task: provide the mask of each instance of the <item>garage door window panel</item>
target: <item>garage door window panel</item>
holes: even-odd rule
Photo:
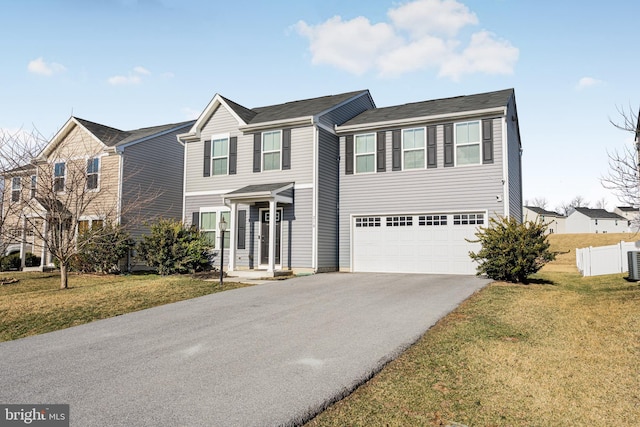
[[[391,216],[386,218],[386,226],[389,227],[397,227],[412,226],[413,224],[413,217],[411,216]]]
[[[418,218],[418,226],[447,226],[447,215],[420,215]]]
[[[467,214],[455,214],[453,217],[453,221],[454,225],[484,225],[484,213],[469,213]]]

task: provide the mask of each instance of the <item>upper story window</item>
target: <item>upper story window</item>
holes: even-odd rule
[[[13,177],[12,180],[12,185],[11,200],[12,202],[16,202],[20,201],[21,187],[21,177]]]
[[[54,191],[59,192],[64,191],[65,187],[65,162],[59,162],[54,164]]]
[[[35,198],[36,194],[37,184],[37,177],[36,175],[32,175],[30,178],[30,198]]]
[[[456,165],[473,165],[480,164],[482,159],[481,154],[481,142],[480,121],[471,121],[473,122],[455,123],[455,153]]]
[[[369,134],[355,135],[355,173],[368,173],[375,172],[376,160],[376,138],[374,133]]]
[[[99,177],[100,159],[96,157],[97,158],[92,158],[87,160],[87,168],[86,172],[87,176],[87,189],[94,190],[98,188],[99,181]]]
[[[220,210],[214,210],[210,211],[206,211],[200,212],[200,230],[205,236],[210,245],[216,249],[220,249],[219,236],[219,223],[220,219],[224,219],[227,224],[230,224],[230,211]],[[224,248],[228,250],[230,243],[230,232],[227,231],[224,236]]]
[[[212,162],[212,175],[228,175],[229,145],[229,138],[225,136],[222,137],[214,137],[211,142]]]
[[[281,170],[281,131],[262,132],[262,171],[277,170]]]
[[[417,128],[415,129],[407,129],[403,130],[402,138],[403,158],[403,169],[421,169],[425,167],[425,128]]]

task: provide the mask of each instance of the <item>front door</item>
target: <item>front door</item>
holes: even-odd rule
[[[260,248],[260,264],[266,265],[269,261],[269,241],[270,243],[269,228],[270,212],[266,209],[260,211],[261,224],[260,241],[261,239]],[[278,265],[281,263],[280,255],[281,251],[281,224],[282,210],[277,208],[276,213],[275,244],[275,264]]]

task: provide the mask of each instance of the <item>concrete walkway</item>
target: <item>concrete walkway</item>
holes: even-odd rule
[[[278,281],[207,296],[125,315],[51,333],[0,344],[0,403],[33,404],[70,404],[71,426],[84,427],[101,426],[261,426],[296,425],[308,420],[327,405],[340,399],[365,381],[419,338],[429,327],[489,281],[470,276],[329,273]]]

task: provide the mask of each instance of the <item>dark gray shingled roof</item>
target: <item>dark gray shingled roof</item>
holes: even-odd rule
[[[638,212],[639,210],[640,209],[629,206],[624,206],[620,207],[617,207],[617,209],[619,209],[624,212]]]
[[[342,126],[357,125],[371,123],[383,122],[444,114],[458,113],[506,106],[514,93],[514,89],[507,89],[498,91],[471,95],[425,101],[400,105],[367,110],[343,124]]]
[[[244,120],[248,124],[254,124],[294,118],[301,117],[312,116],[327,110],[345,101],[363,93],[367,93],[366,89],[335,95],[331,95],[302,100],[293,101],[281,104],[254,108],[250,110],[256,114],[248,121]]]
[[[245,123],[249,123],[257,113],[241,105],[234,102],[227,98],[220,96],[228,105]]]
[[[293,184],[292,182],[286,182],[284,183],[280,183],[260,184],[250,185],[231,192],[224,194],[227,195],[232,195],[247,194],[265,192],[271,192]]]
[[[625,220],[627,219],[615,213],[609,212],[603,209],[594,209],[582,207],[576,207],[575,209],[576,211],[585,215],[593,219],[618,219]]]
[[[530,206],[526,206],[524,207],[534,212],[539,215],[561,217],[564,216],[554,211],[549,211],[545,209],[538,207]]]
[[[124,131],[96,123],[76,117],[73,117],[79,122],[90,132],[106,145],[111,147],[128,143],[140,139],[162,133],[171,129],[184,126],[192,125],[195,121],[189,121],[162,125],[144,128],[128,131]]]

